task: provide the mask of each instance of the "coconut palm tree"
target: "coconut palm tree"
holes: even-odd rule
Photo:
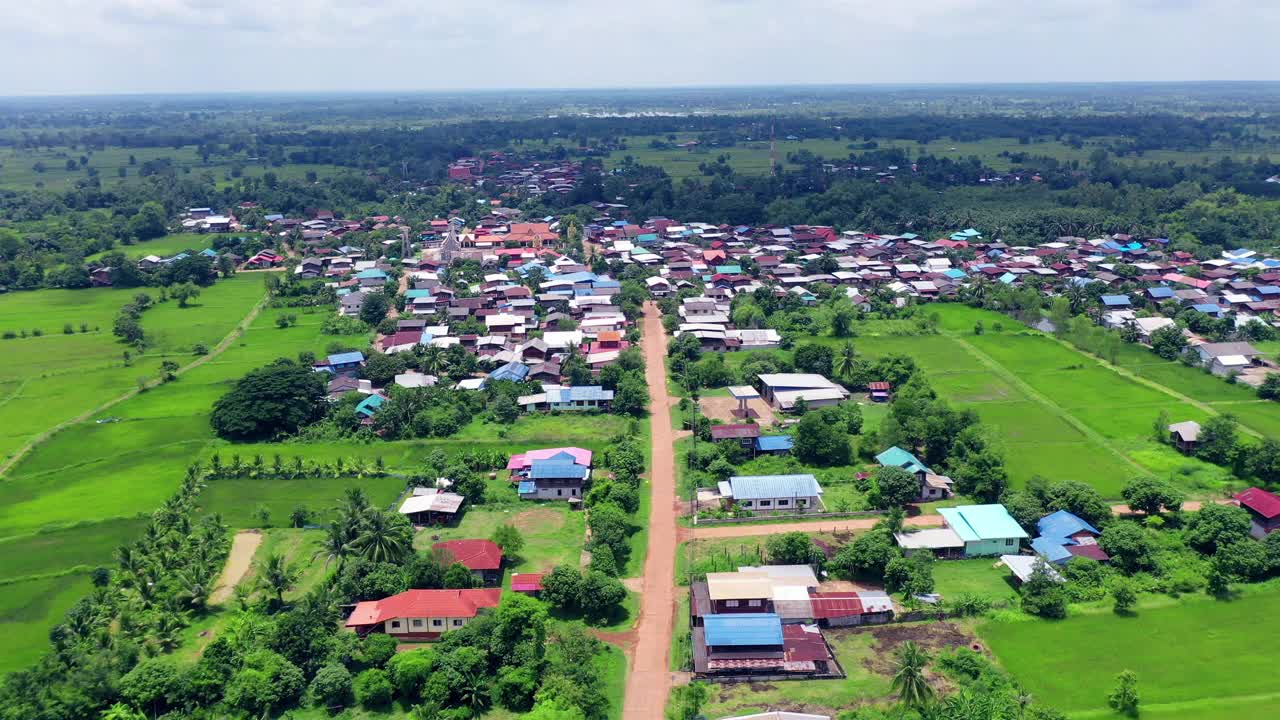
[[[403,517],[379,510],[372,510],[366,514],[357,536],[351,544],[352,550],[362,557],[374,562],[398,562],[412,552],[412,528]]]
[[[834,368],[837,377],[847,380],[854,371],[856,355],[854,346],[852,342],[846,342],[841,350],[839,355],[836,360]]]
[[[925,669],[930,659],[930,655],[913,641],[906,641],[896,650],[896,668],[892,682],[892,689],[898,693],[900,702],[906,706],[920,711],[929,705],[933,697],[933,690],[925,678]]]
[[[288,564],[287,560],[281,555],[277,553],[272,553],[258,563],[258,583],[261,588],[275,594],[277,607],[283,606],[283,593],[293,588],[299,576],[299,572],[297,568]]]

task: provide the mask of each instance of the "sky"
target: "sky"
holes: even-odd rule
[[[16,0],[0,0],[0,95],[268,91],[380,91],[531,88],[655,87],[700,85],[1280,80],[1280,44],[1275,41],[1280,5],[1273,0],[640,0]]]

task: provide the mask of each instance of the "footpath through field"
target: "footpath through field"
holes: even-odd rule
[[[210,604],[221,604],[232,597],[236,586],[251,568],[253,558],[263,539],[262,534],[255,530],[238,532],[234,537],[223,571],[209,599]]]
[[[623,720],[655,720],[663,717],[666,700],[672,684],[668,660],[674,625],[675,598],[674,567],[677,538],[675,515],[674,441],[670,418],[670,399],[667,392],[666,371],[666,338],[658,307],[651,301],[644,306],[644,330],[642,342],[650,400],[650,418],[652,455],[649,475],[652,501],[647,553],[640,596],[640,618],[635,630],[636,642],[632,651],[623,710]]]
[[[45,442],[64,429],[82,423],[116,405],[160,384],[163,379],[157,378],[112,399],[75,417],[60,423],[32,438],[4,462],[0,466],[0,477],[2,477],[23,458],[41,444]],[[269,294],[264,294],[261,300],[253,306],[244,318],[208,353],[179,368],[174,374],[179,376],[216,358],[229,348],[249,327],[265,306],[269,298]]]

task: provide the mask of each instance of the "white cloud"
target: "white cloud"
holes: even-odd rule
[[[1241,0],[773,0],[489,0],[483,3],[443,0],[0,0],[0,94],[30,93],[246,90],[328,90],[802,83],[1276,79],[1280,50],[1269,35],[1280,20],[1280,10]]]

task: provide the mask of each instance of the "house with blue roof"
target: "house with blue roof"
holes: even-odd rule
[[[911,453],[896,446],[894,446],[876,455],[876,462],[882,466],[891,467],[898,467],[912,474],[920,484],[920,493],[917,499],[921,502],[927,502],[948,498],[952,493],[953,480],[946,476],[936,474]]]
[[[572,453],[561,452],[546,458],[536,459],[531,462],[527,471],[522,474],[517,487],[518,494],[521,499],[534,500],[559,500],[580,501],[584,487],[590,476],[590,466],[579,462]]]
[[[793,447],[793,440],[791,436],[787,435],[767,435],[754,438],[754,449],[757,454],[786,455],[792,451]]]
[[[522,382],[528,376],[530,369],[527,365],[516,361],[511,361],[494,370],[488,375],[488,379],[494,381],[503,381]]]
[[[1130,298],[1126,295],[1103,295],[1099,298],[1104,306],[1110,308],[1126,308],[1131,307],[1131,303]]]
[[[963,557],[977,557],[1017,553],[1021,540],[1030,537],[1001,504],[963,506],[939,509],[939,514],[943,517],[945,528],[951,531],[963,544]]]
[[[1146,293],[1148,297],[1154,300],[1161,301],[1175,298],[1173,289],[1165,286],[1157,286],[1146,289]]]
[[[362,419],[362,422],[369,422],[386,401],[386,398],[377,394],[370,394],[356,406],[355,411],[356,415]]]
[[[1223,308],[1214,303],[1198,303],[1191,306],[1193,310],[1215,317],[1220,317],[1226,312]]]
[[[332,354],[328,356],[324,365],[320,368],[336,374],[355,374],[364,365],[365,359],[364,354],[358,351]]]
[[[735,476],[718,483],[719,494],[723,502],[757,513],[771,513],[780,512],[795,513],[818,512],[824,509],[821,496],[823,491],[813,474],[792,474],[791,475]]]
[[[1084,520],[1066,510],[1059,510],[1038,520],[1037,525],[1038,536],[1031,543],[1032,549],[1051,564],[1064,564],[1077,557],[1100,561],[1109,560],[1109,556],[1098,546],[1097,541],[1101,534],[1099,530]]]
[[[713,654],[718,650],[729,650],[744,651],[752,649],[775,647],[780,648],[783,644],[783,635],[781,619],[776,613],[731,613],[706,615],[702,618],[706,649]]]
[[[544,386],[543,392],[519,397],[516,402],[526,412],[568,411],[572,412],[593,411],[607,411],[614,397],[614,391],[606,389],[601,386],[582,386],[564,387]]]

